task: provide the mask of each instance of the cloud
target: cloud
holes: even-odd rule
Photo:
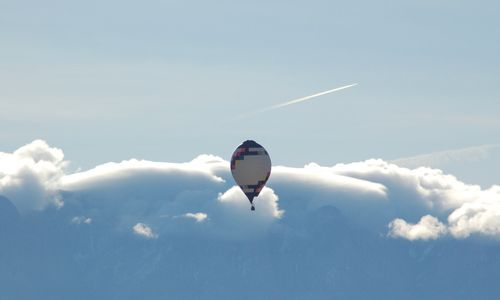
[[[423,166],[434,167],[438,167],[457,162],[474,162],[488,159],[494,150],[500,149],[500,144],[490,144],[478,146],[448,150],[425,154],[418,155],[410,157],[396,159],[391,161],[391,163],[402,166],[413,168]]]
[[[483,194],[481,198],[464,204],[452,212],[448,217],[449,229],[453,236],[459,238],[466,238],[475,233],[478,233],[490,236],[500,237],[500,186],[494,186]]]
[[[500,224],[494,216],[498,216],[500,201],[500,192],[498,186],[494,186],[489,189],[483,189],[479,186],[466,184],[451,175],[444,174],[441,170],[423,167],[412,169],[403,168],[380,160],[368,160],[368,161],[344,165],[340,164],[332,168],[338,173],[381,183],[388,188],[392,205],[391,210],[396,209],[397,213],[407,219],[416,219],[420,216],[429,214],[436,215],[442,218],[448,219],[447,230],[454,238],[465,238],[474,233],[490,236],[500,236]],[[419,224],[415,227],[402,226],[402,219],[398,217],[389,224],[401,226],[397,228],[421,229],[423,225],[429,225],[430,223]],[[400,237],[409,237],[412,235],[400,235]],[[429,221],[428,217],[422,221]],[[445,234],[441,232],[439,236]]]
[[[264,234],[276,226],[300,228],[300,223],[306,216],[327,206],[336,207],[351,222],[369,230],[392,237],[411,240],[434,239],[445,236],[461,239],[474,235],[500,237],[500,187],[494,186],[489,189],[467,184],[441,170],[425,167],[410,169],[378,159],[328,166],[311,163],[301,168],[274,166],[270,180],[255,202],[256,211],[252,212],[247,198],[235,184],[231,176],[228,161],[213,155],[201,155],[186,163],[155,162],[135,159],[100,165],[90,170],[66,175],[63,151],[36,140],[11,154],[3,152],[0,157],[3,161],[0,178],[0,192],[9,197],[20,211],[41,210],[53,204],[61,215],[68,215],[68,219],[80,224],[88,220],[97,226],[106,226],[125,233],[136,227],[144,233],[147,228],[155,228],[154,236],[173,234],[197,234],[229,239],[246,239]]]
[[[77,217],[73,217],[71,221],[71,223],[79,225],[82,224],[86,224],[88,225],[92,223],[92,219],[84,216],[79,216]]]
[[[150,239],[155,239],[159,236],[158,235],[154,233],[152,229],[148,225],[141,223],[136,223],[132,228],[134,233],[140,236]]]
[[[250,211],[250,204],[244,193],[236,186],[232,186],[225,192],[219,193],[214,207],[210,214],[212,224],[218,229],[215,233],[219,236],[225,236],[239,239],[243,236],[247,237],[260,235],[264,233],[283,216],[284,212],[279,209],[279,198],[275,193],[273,189],[266,187],[262,190],[258,198],[254,199],[255,211]]]
[[[197,222],[202,222],[206,220],[208,216],[206,215],[208,214],[204,213],[199,212],[197,213],[187,213],[183,215],[184,217],[193,219]]]
[[[404,220],[400,219],[396,219],[392,221],[389,225],[390,230],[389,235],[396,238],[402,238],[407,239],[411,241],[418,240],[427,240],[431,239],[434,240],[446,234],[447,233],[447,229],[445,225],[441,223],[438,219],[430,215],[425,215],[427,216],[423,216],[417,224],[409,224]]]
[[[500,178],[500,169],[495,167],[500,163],[500,144],[489,144],[479,146],[456,149],[448,150],[398,159],[390,161],[391,163],[408,168],[417,168],[423,166],[440,169],[448,173],[459,177],[461,181],[479,184],[483,187],[489,187],[499,183],[497,178]]]
[[[441,114],[437,115],[433,114],[419,114],[417,115],[407,115],[406,117],[435,123],[439,122],[443,122],[462,125],[481,126],[487,126],[490,128],[493,126],[500,126],[500,118],[494,117],[466,114],[468,115],[455,115]]]
[[[256,217],[260,219],[260,222],[265,222],[274,219],[279,219],[283,213],[278,207],[278,197],[271,188],[264,188],[261,192],[258,199],[259,210],[254,213],[248,214],[248,201],[242,197],[242,192],[238,186],[234,186],[224,193],[219,194],[218,200],[226,209],[242,214],[237,218],[247,218],[249,214],[252,219]]]
[[[58,198],[57,191],[60,179],[64,176],[64,173],[67,163],[64,159],[64,155],[62,150],[57,148],[51,147],[44,141],[40,140],[36,140],[31,143],[20,148],[12,153],[8,153],[0,152],[0,194],[4,195],[12,201],[19,211],[24,212],[44,209],[48,204],[62,205]]]

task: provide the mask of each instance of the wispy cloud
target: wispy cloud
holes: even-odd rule
[[[92,223],[92,219],[84,216],[76,216],[72,218],[71,223],[79,225],[82,224],[86,224],[88,225]]]
[[[197,213],[187,213],[183,215],[183,217],[193,219],[197,222],[202,222],[206,220],[208,216],[206,215],[208,214],[204,213],[199,212]]]
[[[455,124],[473,125],[480,126],[500,126],[500,118],[496,117],[487,116],[467,115],[447,115],[443,114],[439,115],[433,114],[417,114],[413,115],[409,115],[405,118],[411,118],[415,119],[436,122],[443,122]]]
[[[149,239],[154,239],[158,237],[158,235],[154,233],[152,229],[147,225],[143,223],[138,223],[132,227],[133,231],[133,232],[138,235]]]
[[[389,162],[402,166],[414,168],[413,167],[427,166],[438,167],[453,162],[458,162],[479,161],[487,159],[493,150],[500,149],[500,144],[487,144],[478,146],[447,150],[408,157],[395,159]]]

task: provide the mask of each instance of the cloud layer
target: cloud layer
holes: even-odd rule
[[[84,225],[104,224],[126,234],[133,234],[152,239],[165,234],[208,234],[219,238],[243,239],[264,233],[274,226],[291,226],[309,212],[325,206],[334,206],[350,220],[360,226],[391,237],[412,240],[428,240],[447,236],[462,239],[476,234],[500,238],[500,186],[494,186],[488,189],[466,184],[440,170],[422,167],[413,169],[405,168],[377,159],[325,167],[312,163],[300,168],[274,166],[268,185],[256,200],[256,211],[252,213],[245,195],[233,184],[228,161],[214,155],[201,155],[188,163],[170,163],[133,160],[104,164],[84,172],[67,174],[63,151],[50,146],[45,141],[37,140],[11,153],[0,153],[0,194],[8,197],[22,214],[41,210],[53,205],[70,216],[69,223]]]

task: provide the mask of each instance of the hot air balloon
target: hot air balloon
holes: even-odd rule
[[[247,140],[237,147],[232,156],[231,161],[231,169],[232,175],[235,181],[240,187],[247,197],[251,204],[251,211],[255,210],[253,199],[258,196],[270,176],[271,170],[271,160],[266,150],[259,144],[252,140]]]

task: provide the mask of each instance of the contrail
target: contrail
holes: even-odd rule
[[[294,104],[312,99],[321,96],[351,87],[355,86],[359,83],[356,83],[352,84],[340,87],[322,92],[307,96],[296,99],[280,104],[268,107],[259,111],[260,112],[268,111],[280,108]]]
[[[242,119],[258,113],[266,112],[291,105],[302,102],[321,96],[328,94],[345,89],[352,87],[357,85],[358,83],[348,85],[329,90],[311,95],[292,100],[288,101],[287,102],[275,105],[256,111],[249,113],[243,114],[237,117],[236,119]]]

